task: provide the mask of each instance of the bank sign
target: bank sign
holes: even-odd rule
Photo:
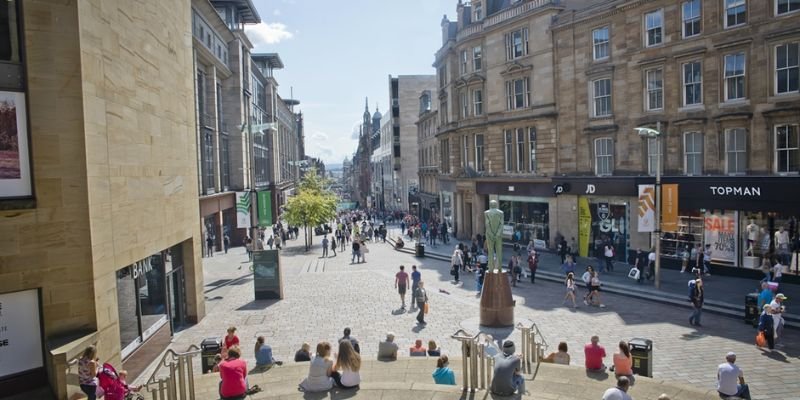
[[[10,293],[0,294],[0,378],[43,367],[41,333],[38,293],[36,289]]]

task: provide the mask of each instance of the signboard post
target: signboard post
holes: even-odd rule
[[[272,225],[271,191],[267,190],[257,192],[257,207],[258,227],[268,227]]]

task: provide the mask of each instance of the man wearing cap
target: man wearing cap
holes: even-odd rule
[[[386,340],[379,342],[378,355],[378,360],[396,360],[399,347],[394,341],[395,337],[394,333],[388,332],[386,335]]]
[[[726,362],[719,365],[718,370],[718,378],[717,389],[721,398],[736,397],[747,400],[751,400],[748,386],[745,382],[742,370],[735,364],[736,356],[735,352],[728,352],[726,356]]]
[[[782,293],[778,293],[775,297],[770,304],[774,321],[774,325],[776,346],[783,347],[783,343],[777,343],[781,340],[784,323],[784,320],[782,316],[785,311],[785,307],[782,303],[789,298]]]
[[[503,343],[502,354],[497,354],[494,358],[495,363],[491,388],[492,393],[503,396],[509,396],[517,392],[520,394],[525,394],[524,378],[521,374],[521,364],[520,357],[515,354],[515,346],[512,341],[508,340]]]

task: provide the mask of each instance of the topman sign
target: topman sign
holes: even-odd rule
[[[709,188],[713,195],[720,196],[751,196],[749,197],[761,196],[761,187],[749,186],[710,186]]]

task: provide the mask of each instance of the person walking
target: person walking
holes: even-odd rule
[[[421,279],[421,274],[418,270],[416,265],[412,265],[411,282],[412,289],[411,306],[412,310],[415,306],[416,300],[412,293],[415,293]]]
[[[588,306],[590,301],[593,301],[592,294],[591,280],[594,273],[593,267],[590,264],[586,269],[582,276],[582,280],[584,284],[587,289],[587,293],[584,295],[583,300],[584,304]]]
[[[366,254],[370,252],[364,240],[360,240],[360,248],[359,255],[360,253],[361,262],[366,263]]]
[[[213,236],[209,235],[207,235],[206,240],[207,253],[208,257],[213,257],[214,248],[214,240]]]
[[[607,243],[604,247],[604,255],[605,259],[606,267],[605,266],[606,271],[610,272],[614,270],[613,262],[614,258],[614,249],[611,243]]]
[[[681,252],[681,257],[682,261],[680,274],[681,273],[685,273],[689,263],[691,252],[689,246],[687,245]]]
[[[330,246],[330,248],[333,252],[335,258],[337,255],[337,244],[336,240],[338,240],[333,236],[332,235]]]
[[[591,293],[590,298],[593,298],[592,305],[596,305],[600,308],[604,308],[606,307],[601,301],[600,292],[602,283],[601,283],[598,272],[594,271],[590,280],[590,287]]]
[[[224,252],[226,255],[230,246],[230,236],[227,234],[225,234],[223,238]]]
[[[702,257],[703,257],[703,273],[707,276],[711,276],[711,264],[710,266],[712,254],[711,246],[710,244],[706,244]]]
[[[459,247],[460,246],[456,246],[454,251],[451,257],[451,273],[454,277],[454,282],[457,283],[459,282],[459,272],[463,265],[463,254]]]
[[[704,293],[703,282],[701,278],[697,278],[695,281],[694,287],[692,290],[692,294],[690,299],[692,303],[693,311],[689,319],[689,324],[695,326],[702,327],[701,322],[701,318],[702,310],[704,299]]]
[[[327,258],[328,256],[328,249],[329,241],[326,234],[324,236],[321,243],[322,245],[323,254],[322,255],[323,258]]]
[[[539,260],[538,253],[532,249],[529,253],[528,260],[527,260],[530,273],[531,283],[534,284],[535,280],[536,271],[538,268],[538,264]]]
[[[563,302],[562,300],[562,305],[568,300],[566,299],[571,299],[573,308],[577,308],[575,295],[576,291],[576,287],[573,273],[569,273],[565,280],[566,293]]]
[[[426,325],[424,317],[427,312],[426,306],[428,302],[428,297],[426,289],[424,287],[424,282],[420,281],[414,295],[416,298],[416,302],[419,309],[418,313],[416,318],[419,324]]]
[[[405,297],[408,285],[409,278],[408,274],[404,270],[404,266],[400,264],[399,271],[395,276],[395,287],[398,291],[401,299],[401,310],[405,310]],[[412,296],[414,296],[414,292],[412,292]],[[412,305],[414,301],[412,298]]]
[[[514,255],[509,259],[508,269],[508,273],[513,287],[517,286],[516,284],[518,280],[516,272],[519,266],[518,256]]]
[[[775,345],[775,338],[774,319],[772,315],[772,309],[769,304],[765,304],[762,308],[763,310],[759,317],[758,331],[763,334],[766,340],[769,350],[773,350]]]
[[[83,352],[78,361],[78,379],[81,391],[85,394],[89,400],[95,400],[97,397],[97,385],[98,383],[96,379],[98,368],[100,366],[96,347],[93,345],[89,345]]]
[[[282,246],[282,239],[281,235],[274,235],[274,243],[277,250],[281,250],[282,249],[281,244]]]
[[[360,262],[360,245],[357,240],[354,239],[352,243],[352,253],[351,264],[355,263],[358,259]]]

